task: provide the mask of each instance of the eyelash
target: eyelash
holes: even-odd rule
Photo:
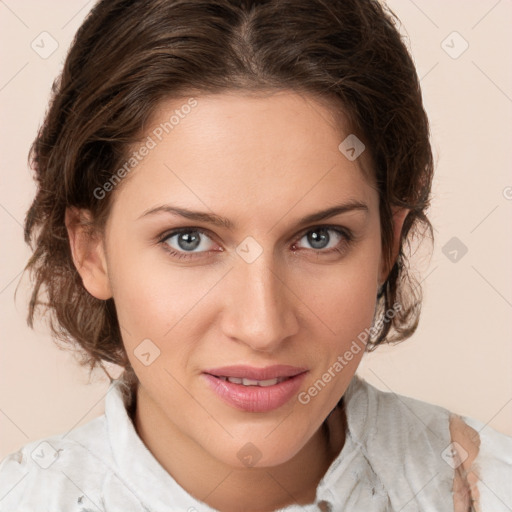
[[[309,233],[318,230],[324,230],[333,231],[340,235],[343,239],[338,246],[326,250],[318,249],[305,249],[319,254],[324,255],[336,253],[343,254],[354,240],[353,234],[345,228],[340,228],[339,226],[327,225],[320,225],[309,228],[298,236],[297,241]],[[187,227],[174,230],[159,236],[158,243],[162,245],[165,251],[169,253],[173,257],[179,259],[189,259],[200,258],[208,251],[196,252],[183,252],[172,249],[166,242],[170,237],[184,233],[197,232],[211,239],[207,231],[203,229],[194,227]]]

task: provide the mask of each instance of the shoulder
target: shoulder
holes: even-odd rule
[[[10,454],[0,462],[0,512],[54,512],[58,510],[69,512],[100,512],[108,510],[128,510],[135,512],[146,510],[135,488],[126,479],[126,465],[120,458],[131,450],[138,439],[131,423],[126,407],[130,405],[125,386],[114,380],[107,393],[104,414],[66,433],[37,440],[24,445],[18,452]],[[146,454],[143,444],[139,439],[139,453]]]
[[[358,377],[350,386],[347,410],[349,429],[390,495],[391,501],[399,508],[408,500],[401,497],[411,496],[410,506],[426,506],[436,502],[436,510],[469,510],[462,505],[473,502],[483,504],[482,510],[508,510],[504,504],[511,505],[512,494],[509,483],[512,479],[512,438],[499,433],[475,419],[458,416],[444,407],[389,391],[382,391]],[[450,508],[446,506],[448,502],[453,503]]]
[[[449,422],[451,412],[443,407],[391,391],[386,391],[379,389],[360,377],[356,375],[347,390],[347,414],[351,415],[351,423],[352,429],[361,439],[371,443],[373,439],[380,441],[385,438],[391,443],[397,442],[404,446],[404,436],[412,434],[417,441],[422,440],[439,439],[439,446],[450,439]]]
[[[101,506],[101,489],[111,468],[104,415],[66,434],[57,435],[40,439],[24,445],[19,451],[7,455],[0,463],[0,512],[7,512],[22,510],[28,512],[35,511],[66,510],[72,512],[85,512],[89,510],[104,510]]]
[[[442,453],[451,442],[449,427],[450,412],[442,407],[390,391],[384,391],[375,387],[357,375],[349,386],[346,407],[348,434],[358,450],[362,453],[377,485],[388,498],[391,509],[406,512],[421,510],[435,510],[439,512],[446,512],[454,509],[449,507],[453,481],[453,469],[442,460]]]
[[[510,485],[512,481],[512,437],[507,436],[495,430],[478,420],[471,418],[454,415],[450,416],[450,429],[452,442],[451,449],[451,463],[455,471],[453,491],[454,495],[455,512],[466,511],[471,504],[478,510],[491,510],[496,511],[509,510],[512,503],[512,489]]]

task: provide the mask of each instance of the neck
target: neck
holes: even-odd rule
[[[298,453],[285,463],[273,467],[240,469],[229,466],[214,458],[200,446],[176,428],[160,410],[149,403],[149,398],[138,387],[133,422],[139,436],[158,461],[182,488],[197,499],[222,512],[268,512],[293,504],[303,505],[314,502],[318,484],[332,462],[340,452],[345,440],[346,419],[343,406],[337,407],[330,415],[328,419]],[[166,442],[162,443],[164,437]]]

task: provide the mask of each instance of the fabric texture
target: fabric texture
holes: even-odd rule
[[[129,512],[214,512],[212,508],[188,494],[159,463],[138,436],[128,412],[131,402],[130,396],[124,393],[119,381],[113,381],[108,390],[103,415],[67,433],[33,441],[0,461],[0,512],[90,512],[94,511]],[[278,510],[282,512],[323,512],[454,511],[452,491],[454,472],[449,424],[451,412],[441,407],[404,396],[379,390],[356,375],[344,395],[347,429],[345,444],[318,485],[315,502],[309,505],[292,505]],[[479,511],[508,512],[512,511],[512,438],[501,434],[476,419],[462,417],[464,421],[479,433],[481,445],[476,461],[479,469]]]

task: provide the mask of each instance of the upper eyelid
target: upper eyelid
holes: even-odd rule
[[[299,231],[299,232],[296,236],[302,236],[310,231],[312,231],[316,229],[324,229],[345,232],[348,234],[352,231],[348,228],[343,226],[330,224],[317,224]]]

